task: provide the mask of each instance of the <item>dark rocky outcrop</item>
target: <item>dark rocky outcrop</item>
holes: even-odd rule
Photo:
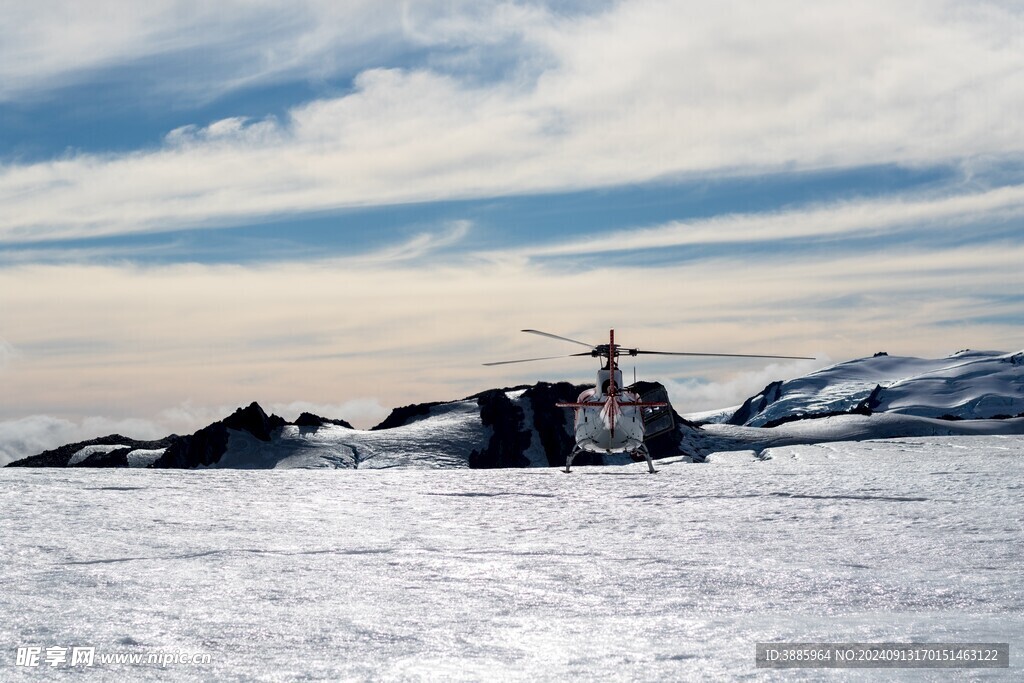
[[[880,384],[876,384],[875,388],[871,392],[868,397],[861,401],[851,412],[855,414],[859,414],[870,415],[881,403],[881,395],[884,390]]]
[[[479,451],[474,449],[469,455],[469,467],[476,468],[528,467],[530,462],[523,452],[529,447],[531,439],[531,431],[523,430],[524,416],[522,409],[511,401],[503,390],[494,389],[477,394],[482,424],[493,428],[493,433],[486,447]]]
[[[134,449],[130,448],[121,448],[114,451],[93,453],[80,462],[76,464],[77,467],[96,468],[108,468],[129,467],[127,455]]]
[[[127,453],[136,449],[165,449],[164,453],[151,464],[151,468],[192,468],[212,465],[219,461],[227,449],[229,429],[244,431],[263,441],[270,441],[273,431],[287,424],[285,420],[276,415],[267,415],[260,405],[255,402],[244,408],[240,408],[223,420],[211,424],[188,436],[172,435],[156,441],[141,441],[125,437],[117,434],[67,445],[13,462],[7,465],[17,467],[66,467],[72,456],[86,446],[99,445],[125,446],[105,453],[93,453],[72,467],[128,467]]]
[[[1016,415],[1004,414],[997,414],[981,419],[994,420],[1006,420],[1024,417],[1024,411]],[[939,419],[949,421],[963,421],[966,419],[961,416],[950,414],[943,414],[937,418]]]
[[[759,393],[747,399],[727,422],[727,424],[736,425],[744,425],[751,419],[765,410],[767,406],[776,401],[780,398],[781,394],[782,381],[773,381],[768,385]]]
[[[533,425],[550,466],[563,467],[575,443],[571,410],[557,407],[556,402],[575,402],[580,393],[590,387],[586,385],[576,385],[566,382],[554,383],[541,382],[525,390],[523,397],[529,401],[533,417]],[[574,462],[581,465],[599,462],[599,454],[588,454],[579,455]]]
[[[247,407],[238,409],[230,416],[221,421],[213,423],[189,436],[177,438],[167,449],[150,467],[155,468],[193,468],[201,466],[209,466],[219,461],[227,449],[229,438],[228,429],[248,432],[258,439],[269,442],[274,431],[288,424],[283,418],[273,414],[268,416],[258,403],[254,402]]]
[[[258,403],[254,402],[245,408],[239,408],[233,414],[222,421],[226,428],[249,432],[262,441],[270,441],[271,433],[275,430],[287,424],[284,419],[276,415],[267,415]]]
[[[292,423],[296,426],[305,427],[321,427],[327,425],[332,425],[344,427],[353,430],[353,426],[347,421],[340,419],[333,419],[325,418],[308,412],[304,412]]]
[[[866,406],[866,401],[863,401],[856,406],[848,410],[842,411],[830,411],[815,413],[797,413],[783,416],[779,418],[765,422],[762,426],[764,428],[773,428],[788,423],[804,420],[819,419],[844,415],[853,415],[857,414],[867,416],[872,414],[871,409]]]
[[[427,403],[415,404],[394,408],[385,420],[370,429],[375,431],[394,428],[406,425],[429,416],[431,408],[444,404],[442,402],[429,402]]]
[[[155,468],[190,469],[200,466],[208,466],[218,462],[227,449],[228,441],[228,433],[223,421],[218,421],[200,430],[189,436],[178,437],[167,449],[150,467]]]

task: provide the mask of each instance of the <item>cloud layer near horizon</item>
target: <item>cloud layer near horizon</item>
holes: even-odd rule
[[[885,349],[904,354],[945,355],[964,345],[993,344],[1009,350],[1020,346],[1019,325],[997,318],[1019,314],[1024,246],[1006,243],[996,250],[987,245],[941,249],[905,248],[883,253],[756,258],[728,257],[657,266],[646,264],[576,270],[487,254],[432,255],[419,261],[362,258],[278,263],[252,267],[188,264],[154,267],[111,265],[25,265],[0,269],[0,301],[6,319],[19,321],[8,342],[16,351],[4,372],[5,385],[24,411],[72,411],[84,403],[111,415],[153,414],[187,398],[208,405],[305,401],[328,405],[368,396],[385,405],[457,398],[486,387],[539,378],[588,380],[587,365],[482,369],[481,362],[570,350],[517,336],[515,330],[528,326],[584,338],[601,339],[610,316],[626,342],[649,348],[727,352],[814,354],[843,359]],[[642,375],[679,373],[678,365],[644,362]],[[702,372],[719,380],[729,373],[713,367]],[[592,292],[601,292],[599,305],[590,305]],[[995,321],[977,321],[980,312]],[[689,409],[721,407],[690,404]]]

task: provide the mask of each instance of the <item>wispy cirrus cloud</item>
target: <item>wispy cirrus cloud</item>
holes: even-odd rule
[[[422,232],[402,243],[352,257],[349,260],[362,267],[383,263],[422,259],[433,253],[439,252],[462,242],[473,226],[469,220],[458,220],[449,223],[442,232]]]
[[[925,196],[903,194],[879,199],[862,199],[810,205],[792,209],[742,214],[728,214],[700,220],[678,221],[651,227],[632,227],[591,237],[578,238],[560,243],[524,247],[518,250],[509,250],[509,254],[533,257],[560,256],[657,249],[690,245],[777,241],[802,238],[838,238],[850,235],[885,238],[901,231],[917,231],[932,235],[942,231],[978,224],[1003,223],[1024,218],[1024,185],[1012,185],[979,191],[945,190],[942,194]]]
[[[458,13],[471,8],[471,3],[405,2],[401,0],[354,0],[343,3],[304,0],[283,4],[228,1],[213,4],[191,0],[156,0],[144,4],[106,0],[85,5],[68,0],[48,0],[30,5],[6,2],[4,9],[6,20],[0,30],[0,101],[24,98],[46,98],[48,93],[74,83],[129,78],[134,70],[138,88],[159,99],[194,101],[218,97],[231,90],[256,84],[291,79],[319,79],[349,75],[430,43],[455,41],[458,32],[435,20],[441,8]],[[486,9],[501,8],[502,3],[487,3]]]
[[[13,346],[12,346],[1,337],[0,338],[0,371],[12,360],[16,353],[16,351]]]
[[[410,68],[360,68],[351,92],[291,106],[284,118],[227,119],[175,130],[161,148],[122,154],[84,154],[30,164],[8,163],[0,172],[0,198],[7,209],[0,223],[0,240],[11,242],[233,225],[256,217],[350,207],[608,186],[697,173],[717,174],[886,163],[919,164],[1024,152],[1024,123],[1003,113],[1024,108],[1024,87],[1015,76],[1024,62],[1024,49],[1012,38],[1024,30],[1024,15],[1012,4],[885,3],[875,0],[855,5],[784,3],[768,10],[754,3],[677,4],[653,1],[619,4],[588,16],[562,17],[541,7],[504,6],[494,15],[469,11],[448,20],[425,21],[413,39],[441,47],[450,42],[489,49],[492,29],[518,36],[512,59],[523,66],[482,81],[464,73],[432,67],[429,58]]]

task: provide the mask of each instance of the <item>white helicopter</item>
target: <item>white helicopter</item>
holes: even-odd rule
[[[668,403],[661,401],[643,401],[638,393],[624,387],[617,359],[623,353],[633,356],[646,354],[657,355],[814,360],[808,357],[738,354],[651,351],[623,347],[615,343],[614,329],[609,331],[609,344],[595,345],[537,330],[527,329],[522,332],[543,336],[587,347],[588,351],[574,354],[486,363],[482,365],[490,366],[573,357],[589,356],[602,359],[602,367],[598,370],[596,386],[581,393],[576,402],[555,404],[559,407],[574,409],[575,446],[566,461],[565,472],[570,473],[573,459],[583,451],[602,453],[627,453],[644,456],[651,474],[656,472],[645,441],[644,410],[668,407]]]

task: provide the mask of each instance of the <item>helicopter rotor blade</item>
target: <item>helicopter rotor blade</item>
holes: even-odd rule
[[[533,329],[525,329],[521,332],[529,333],[551,338],[569,342],[587,347],[587,348],[592,349],[596,347],[596,345],[583,342],[569,338]]]
[[[634,349],[623,350],[628,351],[629,355],[638,355],[642,354],[651,355],[694,356],[699,357],[722,357],[745,358],[761,358],[780,359],[803,360],[816,360],[816,358],[810,357],[804,357],[773,355],[747,354],[704,353],[684,352],[671,352],[649,351]]]
[[[491,366],[538,361],[584,356],[591,356],[591,353],[587,352],[588,353],[580,353],[547,357],[513,360],[493,362],[483,363],[484,366]]]

